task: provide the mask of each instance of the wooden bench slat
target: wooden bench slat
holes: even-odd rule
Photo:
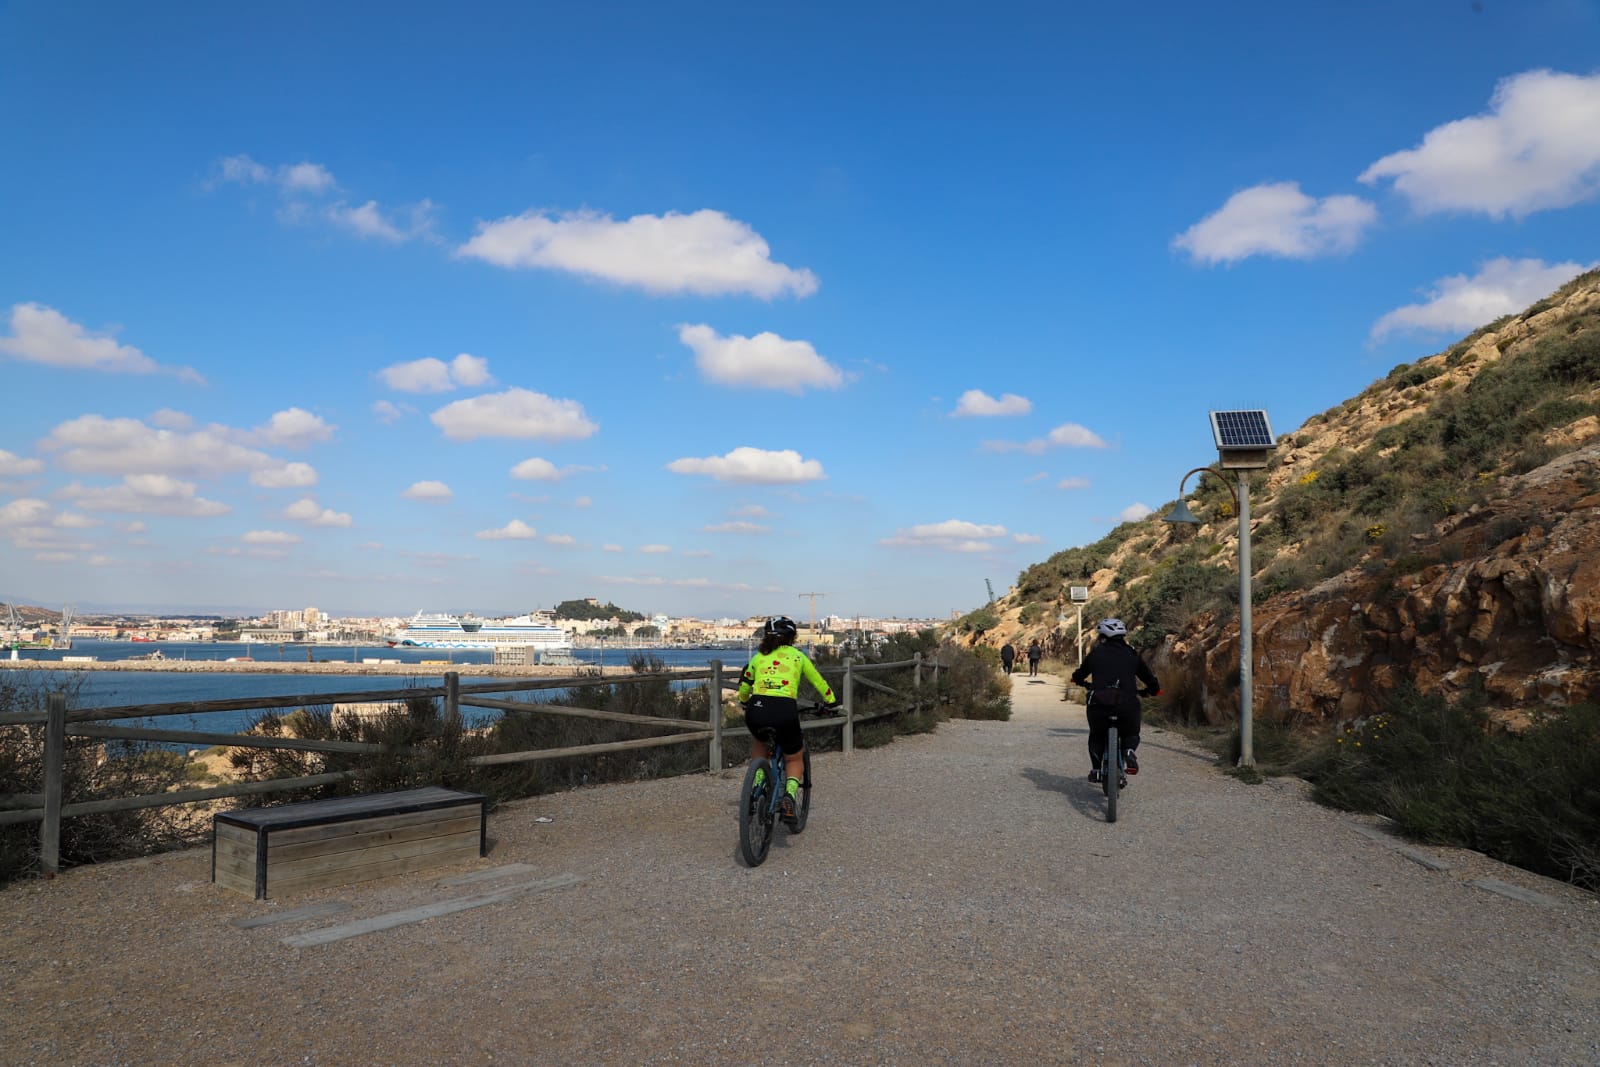
[[[476,819],[479,806],[473,802],[426,812],[348,820],[337,823],[273,830],[269,834],[274,846],[322,841],[332,838],[400,830],[469,814]]]
[[[292,862],[308,856],[331,855],[343,852],[358,852],[391,844],[396,845],[428,838],[479,831],[478,812],[472,811],[453,818],[373,831],[362,830],[346,835],[324,837],[316,840],[283,842],[280,835],[272,835],[268,853],[269,864]]]

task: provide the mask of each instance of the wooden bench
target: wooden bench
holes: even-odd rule
[[[214,818],[212,881],[228,889],[261,899],[400,874],[487,855],[486,796],[436,786],[361,796],[342,797],[218,813]]]

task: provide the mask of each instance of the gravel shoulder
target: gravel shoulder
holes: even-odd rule
[[[1088,783],[1083,708],[1063,702],[1060,678],[1014,676],[1011,722],[955,722],[879,749],[818,756],[811,824],[801,837],[780,835],[765,866],[746,870],[736,856],[737,771],[582,790],[526,800],[490,815],[491,855],[472,864],[261,903],[210,884],[208,849],[98,866],[0,891],[0,1062],[17,1065],[721,1064],[725,1063],[952,1064],[1098,1061],[1107,1064],[1594,1064],[1600,1061],[1600,900],[1572,888],[1454,849],[1396,848],[1370,821],[1316,807],[1291,782],[1250,787],[1221,774],[1179,736],[1149,729],[1119,822],[1105,824],[1100,790]],[[308,949],[288,946],[283,938],[493,889],[507,879],[446,886],[447,878],[525,863],[522,879],[573,875],[579,882]],[[233,924],[338,903],[344,914],[243,928]]]

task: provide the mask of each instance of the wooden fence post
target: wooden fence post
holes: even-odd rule
[[[842,732],[842,751],[848,753],[853,751],[853,726],[854,684],[851,659],[847,657],[844,661],[844,676],[842,685],[845,720]]]
[[[914,653],[914,674],[913,678],[914,694],[914,714],[920,714],[922,707],[922,655],[920,651]]]
[[[48,696],[43,758],[44,817],[40,829],[40,863],[42,875],[47,878],[54,878],[59,872],[61,815],[63,803],[65,754],[66,696],[62,693],[53,693]]]
[[[460,703],[459,697],[460,677],[458,672],[446,672],[445,677],[444,716],[447,720],[459,715]]]
[[[719,659],[712,659],[710,663],[710,678],[708,686],[710,728],[713,733],[709,743],[709,756],[710,772],[714,774],[722,769],[722,726],[723,722],[722,707],[723,694],[722,681],[723,664]]]

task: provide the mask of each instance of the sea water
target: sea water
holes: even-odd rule
[[[306,673],[274,668],[272,673],[164,669],[103,671],[89,670],[29,671],[4,678],[49,690],[64,686],[72,692],[70,707],[77,709],[133,705],[198,702],[251,697],[306,696],[359,692],[393,692],[399,700],[407,689],[443,686],[447,666],[439,666],[438,673],[394,675]],[[491,663],[493,651],[315,645],[285,645],[77,640],[72,650],[20,650],[19,659],[58,662],[67,656],[93,656],[99,662],[130,660],[159,649],[165,661],[212,662],[247,657],[259,662],[305,662],[308,654],[317,662],[381,659],[413,663],[446,659],[457,665]],[[730,672],[742,668],[746,659],[744,649],[641,649],[609,648],[575,650],[576,670],[601,666],[605,676],[625,676],[634,657],[654,657],[670,667],[700,668],[719,658]],[[114,725],[225,733],[246,731],[266,713],[260,709],[117,720]],[[475,676],[463,678],[463,685],[504,684],[512,697],[518,678]],[[463,708],[471,722],[492,721],[499,713]]]

